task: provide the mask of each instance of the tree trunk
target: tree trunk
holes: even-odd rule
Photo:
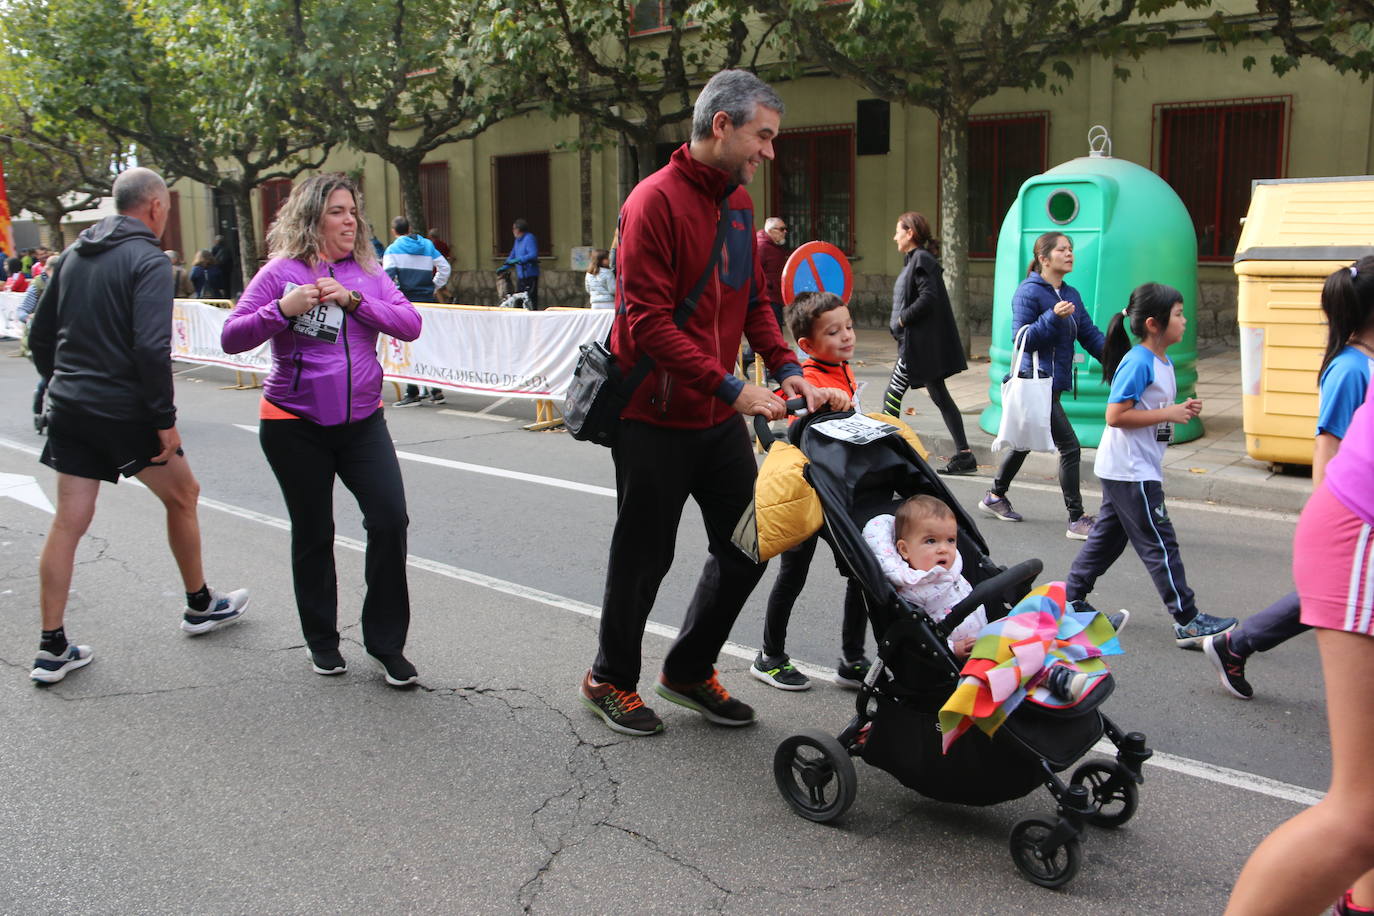
[[[41,212],[48,230],[47,247],[57,252],[61,252],[65,247],[65,236],[62,224],[62,219],[66,212],[59,206],[54,209],[45,209]]]
[[[618,157],[618,194],[619,204],[623,204],[635,184],[634,173],[634,156],[629,135],[622,132],[619,136],[619,141],[617,149]]]
[[[579,120],[579,173],[581,228],[581,244],[586,247],[595,245],[593,234],[592,151],[590,147],[591,138],[590,121],[583,115]]]
[[[221,190],[230,195],[234,205],[239,245],[240,271],[245,289],[258,269],[258,263],[265,253],[259,251],[252,210],[251,189],[240,183],[229,183],[219,186]]]
[[[943,274],[963,350],[968,356],[971,346],[971,326],[968,291],[968,128],[968,111],[966,107],[951,111],[937,113],[940,117],[940,225]]]
[[[639,134],[635,139],[636,152],[638,161],[638,180],[642,181],[656,170],[655,160],[657,129],[646,127],[644,133]]]
[[[408,156],[392,160],[391,164],[397,169],[399,179],[404,210],[412,232],[424,237],[428,237],[428,229],[424,213],[420,176],[420,158]]]

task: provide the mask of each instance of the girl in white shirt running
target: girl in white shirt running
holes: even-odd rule
[[[1201,412],[1202,402],[1194,397],[1176,404],[1177,388],[1173,365],[1167,355],[1168,347],[1182,340],[1186,326],[1181,293],[1165,284],[1147,283],[1132,291],[1127,309],[1112,317],[1108,327],[1102,363],[1104,380],[1112,384],[1105,416],[1107,426],[1096,455],[1094,470],[1102,483],[1102,505],[1092,532],[1072,565],[1067,581],[1066,598],[1080,605],[1098,580],[1130,544],[1140,557],[1174,621],[1175,641],[1180,648],[1200,648],[1205,637],[1229,631],[1238,624],[1235,618],[1218,618],[1198,611],[1186,579],[1176,536],[1164,504],[1162,458],[1172,437],[1174,424],[1187,423]],[[1142,342],[1131,348],[1125,325],[1129,321],[1131,334]]]

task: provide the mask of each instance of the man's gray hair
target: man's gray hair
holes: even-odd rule
[[[716,112],[725,112],[734,127],[740,127],[752,120],[759,105],[776,111],[780,114],[784,113],[784,102],[770,86],[754,74],[745,70],[731,69],[718,72],[705,84],[694,106],[691,140],[696,141],[712,137],[712,123]]]
[[[782,218],[774,216],[766,218],[764,225],[764,230],[770,230],[781,226],[784,222]]]
[[[120,173],[116,178],[112,187],[112,194],[115,208],[118,213],[126,213],[138,209],[167,189],[165,181],[158,173],[144,167],[135,167]]]

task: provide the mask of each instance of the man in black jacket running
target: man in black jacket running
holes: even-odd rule
[[[30,327],[29,343],[37,370],[48,381],[49,435],[40,460],[57,472],[57,510],[40,559],[41,642],[31,677],[38,684],[57,683],[70,671],[89,664],[93,654],[90,646],[68,644],[63,625],[76,548],[93,517],[100,482],[135,476],[165,504],[169,544],[183,577],[187,600],[180,626],[194,636],[238,620],[248,601],[247,589],[224,593],[208,588],[203,572],[197,510],[199,487],[183,454],[176,426],[171,369],[172,267],[157,242],[169,216],[170,198],[162,177],[146,168],[134,168],[120,174],[112,189],[117,214],[91,227],[59,258]]]

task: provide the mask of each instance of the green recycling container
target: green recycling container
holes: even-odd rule
[[[1012,350],[1011,303],[1015,290],[1026,276],[1035,239],[1047,231],[1061,231],[1074,241],[1075,268],[1064,280],[1080,292],[1090,318],[1104,334],[1111,316],[1126,307],[1132,289],[1148,281],[1170,284],[1183,294],[1187,328],[1184,338],[1168,351],[1174,365],[1180,399],[1195,396],[1197,375],[1196,317],[1198,248],[1194,224],[1182,201],[1160,176],[1134,163],[1111,157],[1109,140],[1105,152],[1094,148],[1089,156],[1070,160],[1024,182],[1002,225],[997,249],[989,368],[990,404],[980,415],[980,428],[995,436],[1001,417],[1001,383],[1010,369]],[[1075,345],[1076,394],[1067,391],[1060,400],[1083,446],[1098,447],[1105,425],[1105,408],[1110,386],[1103,383],[1101,364]],[[1194,440],[1203,434],[1201,417],[1175,428],[1175,442]]]

